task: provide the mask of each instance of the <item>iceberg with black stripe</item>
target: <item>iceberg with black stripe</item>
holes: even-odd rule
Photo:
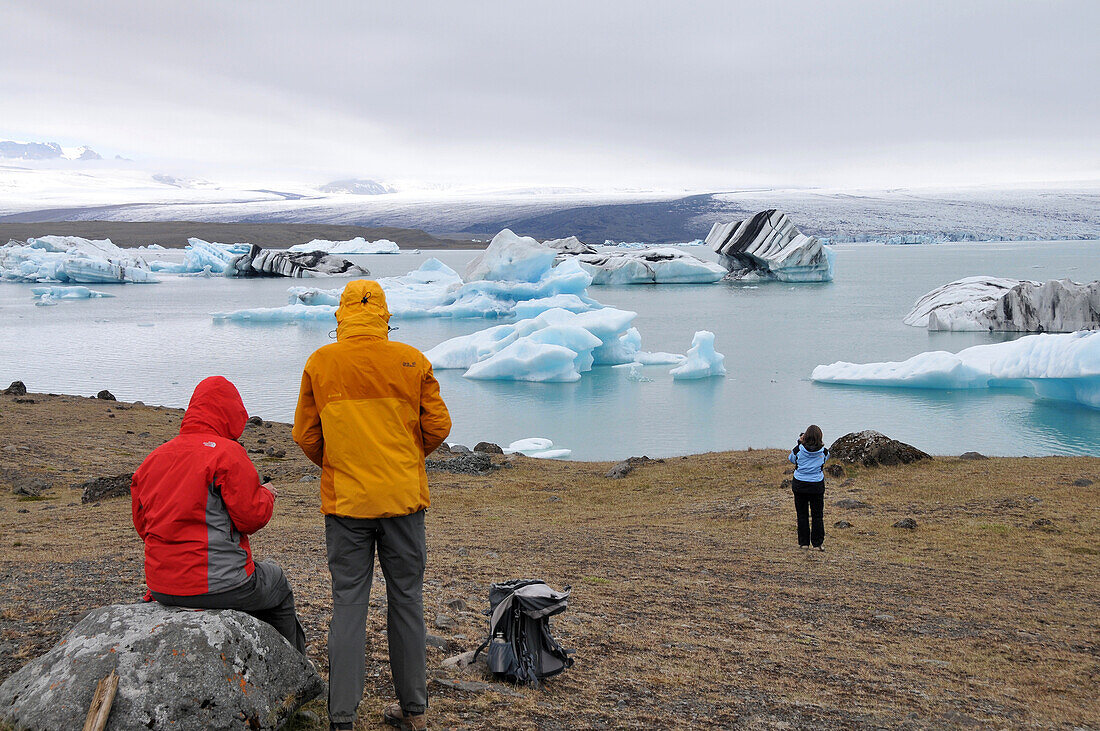
[[[801,233],[786,214],[772,208],[758,213],[748,219],[730,223],[715,223],[705,241],[720,256],[720,262],[731,272],[727,276],[734,279],[756,276],[787,282],[829,282],[834,278],[834,253],[815,237]]]

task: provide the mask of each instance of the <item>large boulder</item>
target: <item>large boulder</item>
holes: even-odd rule
[[[829,448],[830,457],[846,463],[868,466],[907,464],[918,460],[931,459],[930,455],[912,446],[890,438],[876,431],[868,430],[855,433],[849,433],[837,439]]]
[[[145,603],[107,606],[90,612],[49,652],[24,666],[0,685],[0,725],[10,724],[19,729],[81,729],[98,682],[114,669],[120,678],[117,692],[107,729],[277,729],[285,723],[302,704],[322,694],[325,685],[308,660],[289,645],[271,626],[241,612],[229,610],[192,611]]]
[[[132,473],[127,473],[116,476],[98,477],[75,486],[82,491],[81,498],[81,503],[92,503],[106,498],[127,497],[131,494]]]
[[[720,261],[730,272],[729,278],[740,279],[753,275],[789,282],[832,282],[834,270],[834,254],[815,237],[802,234],[785,213],[770,209],[755,214],[752,218],[732,223],[714,223],[705,243],[719,255]]]

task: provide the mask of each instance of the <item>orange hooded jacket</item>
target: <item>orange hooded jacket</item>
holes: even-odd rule
[[[429,362],[420,351],[406,344],[388,341],[389,312],[382,287],[375,281],[357,280],[347,283],[336,312],[338,341],[315,350],[305,365],[292,436],[308,458],[323,468],[320,485],[323,514],[369,519],[407,515],[429,507],[430,501],[424,459],[441,444],[450,431],[451,421]]]

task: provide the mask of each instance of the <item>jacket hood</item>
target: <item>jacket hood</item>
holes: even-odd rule
[[[212,376],[204,379],[196,386],[181,424],[180,433],[212,433],[225,438],[235,440],[239,439],[247,422],[248,415],[239,392],[229,380],[220,376]]]
[[[817,449],[813,450],[808,449],[805,445],[799,443],[799,448],[801,452],[808,454],[817,454],[821,452],[825,449],[825,446],[823,445]]]
[[[387,339],[388,335],[390,314],[383,289],[375,280],[355,280],[348,283],[344,289],[336,314],[337,324],[337,340],[359,336]]]

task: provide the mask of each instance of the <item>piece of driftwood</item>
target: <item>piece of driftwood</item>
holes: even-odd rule
[[[119,679],[116,672],[112,671],[107,677],[99,681],[90,706],[83,729],[83,731],[104,731],[117,691]]]

